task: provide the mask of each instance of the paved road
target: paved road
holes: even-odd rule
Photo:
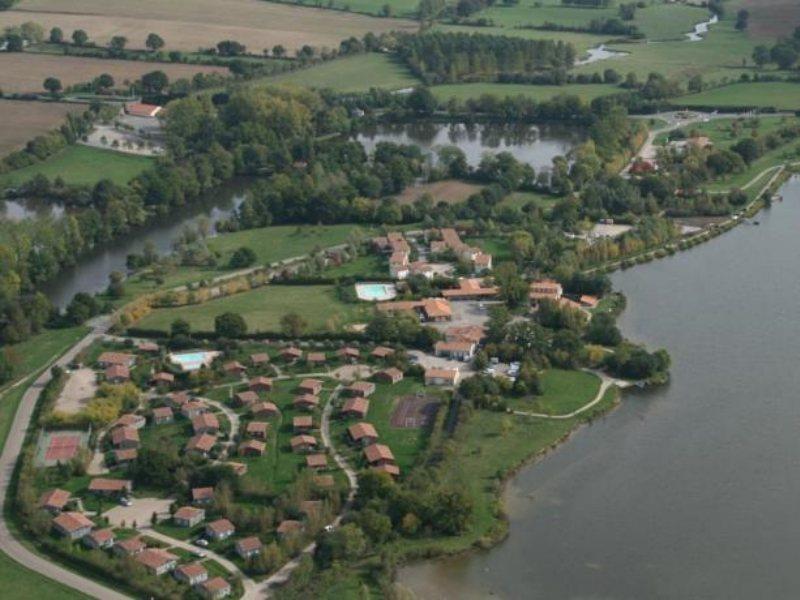
[[[0,518],[0,549],[11,558],[25,567],[88,595],[105,600],[126,600],[127,596],[92,580],[64,568],[30,550],[13,537],[4,518]],[[21,400],[0,458],[0,498],[6,498],[14,469],[22,449],[25,436],[42,388],[52,378],[48,367],[26,391]],[[90,333],[52,364],[63,367],[68,365],[78,353],[103,335],[107,327],[104,320],[95,325]]]

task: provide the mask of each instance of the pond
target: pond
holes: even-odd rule
[[[800,249],[800,181],[794,180],[781,190],[785,200],[757,216],[761,226],[745,225],[690,251],[613,275],[614,285],[628,297],[628,307],[619,322],[625,335],[654,347],[667,347],[674,361],[669,385],[655,390],[626,392],[620,408],[582,431],[538,464],[523,469],[507,488],[506,503],[510,518],[510,536],[493,550],[447,560],[424,562],[402,569],[398,580],[425,599],[501,598],[718,599],[795,598],[800,588],[796,557],[800,551],[800,522],[795,514],[800,490],[800,405],[796,364],[800,327],[796,300],[800,295],[796,258]]]
[[[381,124],[362,130],[356,137],[370,154],[379,142],[392,142],[400,144],[416,144],[431,156],[438,147],[450,145],[457,146],[463,151],[470,166],[476,167],[485,153],[509,152],[518,160],[532,165],[536,171],[549,169],[554,157],[566,154],[587,139],[585,131],[578,128],[558,125],[480,124],[421,122],[394,124]]]

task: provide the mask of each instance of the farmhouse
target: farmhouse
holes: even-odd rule
[[[138,448],[140,442],[138,432],[136,429],[122,426],[114,429],[111,434],[111,439],[112,443],[115,448],[124,449]]]
[[[246,434],[251,437],[263,440],[267,438],[269,427],[269,423],[257,421],[253,421],[246,425]]]
[[[146,545],[140,537],[131,538],[117,541],[113,546],[112,551],[115,556],[134,556],[146,549]]]
[[[289,362],[293,362],[298,360],[302,358],[303,354],[302,350],[298,348],[294,347],[290,347],[283,349],[280,353],[280,357],[285,361]]]
[[[255,536],[250,536],[236,541],[235,548],[236,553],[243,559],[247,560],[257,555],[261,552],[263,545],[259,538]]]
[[[596,296],[590,295],[580,295],[579,302],[582,307],[591,308],[595,308],[598,304],[599,300]]]
[[[297,409],[308,410],[312,410],[319,405],[319,399],[317,396],[308,394],[302,394],[293,398],[293,407]]]
[[[227,539],[229,537],[235,533],[235,526],[227,519],[222,518],[207,524],[205,528],[205,536],[216,541]]]
[[[104,352],[97,358],[97,363],[99,367],[104,369],[114,365],[121,365],[129,368],[134,365],[136,358],[133,354],[113,352]]]
[[[475,353],[476,346],[475,343],[467,341],[440,341],[435,343],[435,354],[438,356],[444,356],[456,360],[466,361],[471,360]]]
[[[148,548],[136,555],[136,561],[143,565],[151,575],[159,576],[172,570],[177,566],[178,556],[160,548]]]
[[[132,492],[132,482],[129,480],[125,480],[102,478],[94,478],[90,483],[87,490],[92,493],[111,496],[126,494]]]
[[[347,400],[342,407],[341,412],[341,416],[348,417],[364,418],[368,412],[369,406],[369,400],[362,397],[355,397]]]
[[[238,452],[240,456],[262,456],[266,450],[266,445],[263,441],[252,439],[250,439],[239,445]]]
[[[77,512],[64,512],[56,516],[52,521],[53,527],[59,534],[72,540],[77,540],[89,534],[94,526],[93,522],[81,513]]]
[[[293,433],[304,433],[313,429],[313,417],[309,415],[302,415],[293,417]]]
[[[314,396],[318,396],[321,391],[323,386],[323,382],[319,380],[315,379],[305,379],[299,384],[298,389],[301,393],[310,395]]]
[[[541,300],[548,300],[557,301],[563,296],[563,288],[559,282],[549,279],[544,279],[531,282],[529,289],[529,297],[532,304],[536,305]]]
[[[365,447],[363,452],[366,460],[372,466],[378,466],[386,464],[394,464],[395,460],[394,456],[390,448],[386,445],[375,443]]]
[[[123,365],[112,365],[105,369],[104,377],[107,382],[115,384],[119,384],[124,383],[130,380],[130,371],[128,367]]]
[[[396,477],[400,475],[400,470],[398,466],[394,464],[387,463],[371,467],[373,471],[384,472],[391,476]]]
[[[304,528],[303,522],[296,520],[285,520],[280,523],[276,529],[276,532],[279,538],[284,538],[288,536],[302,532]]]
[[[273,384],[271,379],[263,376],[253,377],[249,382],[248,385],[249,390],[256,393],[261,393],[268,392],[273,388]]]
[[[93,530],[90,534],[82,538],[82,543],[87,547],[91,549],[107,549],[112,547],[115,541],[115,535],[112,529],[108,528]]]
[[[193,452],[205,456],[212,450],[218,440],[215,435],[205,433],[201,433],[190,438],[186,444],[185,449],[186,452]]]
[[[169,407],[159,407],[154,409],[153,410],[153,425],[159,425],[169,423],[173,421],[174,417],[172,409]]]
[[[177,510],[173,516],[173,520],[176,526],[189,528],[197,525],[205,519],[205,509],[188,506],[183,506]]]
[[[68,491],[56,488],[43,493],[38,502],[38,506],[43,509],[54,514],[56,514],[63,510],[69,500],[71,495]]]
[[[366,381],[356,381],[347,387],[347,391],[350,396],[366,398],[373,394],[375,391],[376,387],[374,383]]]
[[[404,376],[403,372],[395,367],[391,367],[384,370],[376,372],[374,376],[375,380],[384,383],[395,384],[403,380]]]
[[[194,433],[197,434],[206,433],[216,435],[220,428],[217,416],[212,413],[204,413],[197,416],[192,419],[192,425]]]
[[[316,448],[317,442],[313,436],[305,434],[301,434],[291,438],[290,443],[293,452],[297,453],[302,452],[308,452],[313,450]]]
[[[172,572],[175,579],[189,585],[197,585],[207,580],[208,576],[207,570],[199,563],[192,563],[179,566]]]
[[[398,251],[392,253],[389,259],[389,272],[391,277],[402,280],[407,278],[409,274],[409,262],[408,253],[404,252],[396,252]]]
[[[460,376],[460,372],[456,369],[426,369],[424,378],[425,380],[425,385],[454,386],[459,382]]]
[[[231,586],[226,580],[221,577],[214,577],[195,586],[195,589],[200,595],[208,600],[218,600],[231,594]]]
[[[372,424],[364,422],[362,422],[352,425],[348,429],[348,435],[353,442],[365,446],[375,443],[379,437],[377,432]]]
[[[236,406],[247,406],[254,403],[259,401],[259,397],[257,393],[251,390],[248,390],[237,393],[234,397]]]
[[[395,350],[391,348],[383,346],[378,346],[371,351],[371,356],[378,359],[384,359],[389,357],[395,354]]]

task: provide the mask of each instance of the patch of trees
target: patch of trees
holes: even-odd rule
[[[625,342],[604,360],[606,367],[614,374],[623,378],[637,380],[662,380],[666,378],[671,364],[671,359],[666,350],[661,349],[651,353],[645,349]]]
[[[798,26],[791,37],[782,39],[770,47],[762,44],[755,47],[752,54],[752,58],[758,67],[762,67],[768,64],[774,64],[780,69],[786,70],[795,67],[800,57],[800,26]]]
[[[629,24],[618,18],[605,18],[601,19],[592,19],[588,24],[581,26],[564,24],[546,21],[540,25],[532,25],[520,26],[520,29],[582,33],[628,36],[635,38],[639,38],[644,37],[635,25]]]
[[[561,4],[566,6],[586,8],[608,8],[611,4],[611,0],[561,0]]]
[[[421,35],[405,34],[399,37],[397,43],[397,53],[413,72],[428,84],[452,82],[497,80],[502,74],[528,74],[560,68],[570,68],[575,60],[575,49],[571,44],[552,40],[531,40],[501,36],[459,33],[428,33]]]

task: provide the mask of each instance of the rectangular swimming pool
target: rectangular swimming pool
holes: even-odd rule
[[[397,291],[394,284],[372,283],[360,283],[355,285],[356,292],[359,299],[367,301],[380,301],[391,300],[397,296]]]
[[[179,366],[185,371],[193,371],[198,370],[203,366],[209,366],[214,359],[219,353],[215,351],[198,351],[176,354],[169,354],[170,361]]]

